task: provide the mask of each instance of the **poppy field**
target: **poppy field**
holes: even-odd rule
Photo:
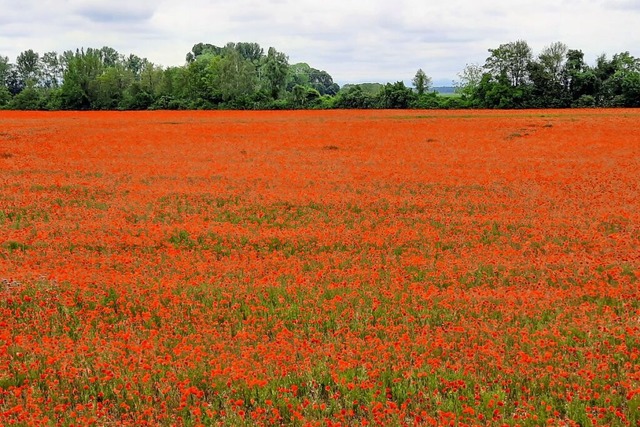
[[[640,418],[640,110],[443,111],[143,112],[0,112],[0,425],[7,426],[270,426],[388,426],[639,426]]]

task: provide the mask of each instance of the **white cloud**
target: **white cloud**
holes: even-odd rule
[[[636,0],[523,0],[451,0],[437,3],[412,0],[353,2],[342,0],[238,0],[234,2],[218,0],[22,0],[17,8],[14,0],[0,0],[0,54],[14,59],[22,51],[30,48],[40,52],[109,45],[123,53],[135,53],[163,65],[180,65],[193,44],[201,41],[218,45],[231,41],[256,41],[266,48],[273,46],[289,55],[291,62],[304,62],[327,71],[339,82],[410,80],[417,69],[422,68],[438,83],[449,83],[467,62],[483,63],[488,54],[487,49],[518,39],[527,40],[536,52],[554,41],[563,41],[571,48],[582,49],[589,62],[602,53],[612,54],[629,50],[633,56],[639,56],[640,34],[635,30],[640,16],[640,2]]]

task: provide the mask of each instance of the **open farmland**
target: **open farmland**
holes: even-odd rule
[[[640,419],[640,110],[436,112],[406,111],[0,113],[0,425],[44,426],[49,425],[478,425],[637,426]]]

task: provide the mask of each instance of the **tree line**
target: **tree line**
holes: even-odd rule
[[[640,59],[633,57],[629,52],[617,53],[610,59],[605,55],[599,56],[593,66],[588,65],[581,50],[570,49],[563,43],[557,42],[545,47],[536,57],[526,41],[518,40],[489,50],[490,54],[483,66],[468,64],[460,75],[459,91],[470,107],[489,108],[558,108],[581,107],[640,107]]]
[[[326,71],[316,69],[305,63],[290,64],[287,55],[271,47],[266,51],[257,43],[228,43],[224,47],[199,42],[186,54],[184,66],[162,67],[134,54],[124,55],[110,47],[81,49],[62,53],[48,52],[41,55],[32,50],[21,52],[12,64],[7,57],[0,55],[0,108],[36,110],[122,110],[161,109],[277,109],[382,108],[558,108],[581,107],[640,107],[640,60],[625,52],[609,58],[602,54],[593,66],[586,64],[583,51],[571,49],[561,42],[552,43],[535,56],[527,42],[519,40],[489,50],[489,55],[484,64],[468,64],[459,74],[455,83],[457,96],[440,96],[432,90],[432,80],[421,68],[417,71],[409,87],[402,81],[384,84],[337,85]]]

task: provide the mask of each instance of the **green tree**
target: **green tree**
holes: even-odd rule
[[[534,61],[529,64],[529,78],[531,82],[531,94],[530,107],[539,108],[545,108],[552,107],[556,108],[568,106],[570,102],[568,98],[568,92],[560,81],[556,81],[552,75],[545,69],[544,65],[539,62]]]
[[[262,67],[262,75],[267,91],[273,99],[278,99],[285,88],[289,67],[287,56],[283,53],[279,52],[274,48],[270,47],[263,66]]]
[[[255,66],[259,65],[260,61],[264,55],[264,49],[257,43],[240,42],[235,44],[234,49],[239,53],[241,57],[248,61]]]
[[[485,108],[510,109],[527,107],[528,98],[530,87],[525,86],[513,87],[512,82],[504,71],[498,78],[494,78],[491,74],[487,73],[484,74],[476,90],[475,99],[477,106]]]
[[[92,100],[92,108],[109,110],[121,108],[125,108],[124,101],[125,93],[133,81],[133,76],[131,72],[123,67],[121,63],[107,68],[95,79],[95,88],[93,89],[95,93]]]
[[[595,73],[584,61],[584,55],[582,51],[569,49],[566,54],[565,73],[566,84],[568,88],[570,98],[573,106],[581,107],[590,106],[595,106],[595,97],[599,90],[601,83]]]
[[[61,85],[64,71],[60,56],[56,52],[52,51],[53,52],[46,52],[41,59],[41,83],[44,88],[57,88]]]
[[[227,51],[216,64],[214,75],[214,84],[221,96],[223,101],[245,108],[249,99],[256,91],[257,81],[257,76],[255,67],[236,50],[232,49]]]
[[[8,104],[11,99],[11,94],[8,88],[8,79],[11,67],[8,57],[2,56],[0,54],[0,108],[4,108]]]
[[[17,70],[15,65],[12,64],[11,63],[6,75],[5,82],[7,88],[11,95],[15,95],[19,93],[24,89],[26,85],[24,81],[20,77]]]
[[[153,95],[146,91],[142,86],[139,80],[134,80],[129,86],[125,94],[125,98],[123,104],[124,108],[128,110],[145,110],[150,108],[155,101]]]
[[[298,63],[290,65],[287,77],[286,90],[292,92],[294,87],[298,86],[307,87],[310,85],[310,80],[311,68],[308,64],[304,63]]]
[[[291,92],[291,103],[294,108],[314,108],[319,104],[321,97],[320,93],[316,89],[299,85],[296,85]]]
[[[624,106],[629,107],[640,107],[640,73],[638,72],[629,73],[624,76],[621,86],[621,93],[624,102]]]
[[[288,91],[292,91],[294,87],[298,85],[315,89],[321,95],[336,95],[341,88],[334,82],[332,76],[324,70],[319,70],[311,67],[305,63],[298,63],[290,66],[289,69],[286,87]]]
[[[41,67],[40,66],[40,59],[39,54],[30,49],[19,54],[16,60],[16,70],[19,78],[23,83],[24,87],[30,84],[35,86],[39,83]]]
[[[10,62],[8,57],[2,56],[0,54],[0,108],[3,108],[7,106],[12,97],[10,90],[9,92],[8,82],[12,66]]]
[[[543,71],[549,78],[553,84],[563,84],[563,80],[565,67],[566,57],[568,50],[567,46],[561,42],[556,42],[544,48],[538,56],[538,62],[541,66]]]
[[[532,84],[530,106],[541,108],[562,108],[570,106],[571,100],[567,76],[566,59],[568,50],[566,45],[560,42],[556,42],[544,48],[535,61],[531,61],[528,68],[529,78]]]
[[[627,52],[615,54],[610,61],[607,61],[605,56],[601,56],[598,60],[597,66],[595,71],[602,83],[599,95],[597,99],[600,105],[607,107],[630,107],[635,106],[639,103],[637,83],[640,73],[640,60],[634,57]]]
[[[42,95],[40,90],[39,90],[30,82],[26,88],[19,93],[15,95],[12,99],[9,104],[10,108],[17,110],[40,110],[44,108],[42,100]]]
[[[73,56],[67,56],[67,68],[64,74],[64,81],[62,87],[61,97],[62,107],[66,109],[90,109],[95,101],[97,93],[97,85],[96,80],[102,73],[104,68],[99,51],[90,48],[86,50],[77,50]]]
[[[213,108],[223,101],[221,92],[218,83],[217,75],[219,70],[219,63],[223,57],[207,53],[199,56],[187,66],[187,83],[186,87],[187,89],[185,94],[192,108]]]
[[[99,51],[100,58],[102,62],[105,67],[114,67],[123,61],[120,54],[114,48],[107,46],[103,46]]]
[[[309,79],[309,85],[314,89],[321,95],[334,95],[340,90],[339,86],[333,80],[332,76],[324,70],[320,70],[310,67],[308,79]]]
[[[366,109],[373,108],[375,101],[374,97],[364,91],[362,85],[350,85],[342,89],[338,94],[334,106],[341,109]]]
[[[529,65],[532,60],[532,51],[527,42],[522,40],[517,41],[501,45],[495,49],[489,49],[490,54],[485,63],[484,67],[495,79],[505,74],[511,86],[516,87],[528,83],[528,69]]]
[[[189,64],[193,62],[200,56],[206,54],[212,55],[216,56],[221,54],[223,48],[210,44],[206,44],[201,42],[196,44],[192,47],[191,51],[187,53],[186,58],[186,62]]]
[[[188,109],[190,101],[188,94],[189,82],[189,73],[187,67],[169,67],[163,70],[162,77],[159,83],[158,94],[154,108],[167,109]]]
[[[7,81],[12,65],[9,61],[9,58],[5,56],[0,56],[0,87],[7,87]]]
[[[1,86],[0,84],[0,109],[4,108],[8,105],[12,98],[11,94],[6,86]]]
[[[378,103],[380,108],[389,109],[404,109],[409,108],[414,99],[414,94],[412,90],[405,86],[404,82],[399,81],[395,83],[387,83],[378,96]]]
[[[138,77],[141,89],[149,94],[154,98],[157,98],[160,94],[161,84],[163,76],[163,68],[149,61],[145,61]]]
[[[477,64],[466,64],[464,69],[458,74],[458,81],[453,83],[456,90],[463,98],[468,99],[474,98],[477,89],[483,77],[483,68]]]
[[[430,88],[431,84],[431,78],[426,75],[422,69],[418,69],[412,81],[418,95],[422,95]]]
[[[137,79],[140,75],[145,66],[148,61],[146,58],[142,58],[134,54],[131,54],[124,59],[124,65],[126,69],[133,73],[134,77]]]

